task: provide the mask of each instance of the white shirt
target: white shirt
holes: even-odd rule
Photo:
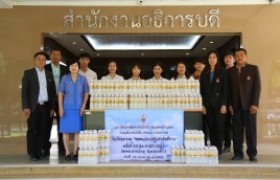
[[[119,80],[123,80],[125,79],[121,76],[116,74],[114,78],[110,78],[112,77],[110,75],[104,76],[100,79],[102,80],[110,80],[115,81]]]
[[[44,68],[42,71],[37,68],[35,68],[38,76],[39,84],[39,90],[38,103],[40,104],[48,101],[47,83],[45,71]]]
[[[56,89],[56,92],[58,92],[58,89],[60,81],[60,75],[61,73],[60,68],[60,64],[57,66],[55,66],[51,61],[51,66],[54,80]]]
[[[146,81],[150,81],[148,82],[152,81],[159,82],[163,81],[167,81],[167,79],[162,77],[162,76],[158,79],[157,79],[154,77],[151,78]]]
[[[173,80],[178,81],[187,80],[187,77],[185,75],[183,76],[175,78],[177,79],[173,78],[170,80]]]
[[[127,80],[132,81],[142,81],[140,77],[137,79],[135,79],[132,77]]]
[[[80,74],[86,77],[89,85],[91,83],[96,80],[97,80],[97,74],[92,70],[88,68],[86,71],[87,72],[82,71],[80,68],[79,73]]]

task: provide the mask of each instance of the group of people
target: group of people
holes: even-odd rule
[[[208,65],[202,73],[200,77],[200,85],[203,104],[203,112],[208,126],[210,141],[212,145],[216,146],[220,155],[224,152],[229,152],[231,143],[230,138],[230,125],[232,120],[233,145],[234,155],[233,160],[243,160],[243,146],[244,128],[245,126],[247,149],[247,155],[249,156],[249,160],[253,162],[257,162],[257,145],[256,122],[256,115],[258,110],[261,87],[260,77],[258,67],[247,63],[247,51],[241,48],[235,50],[234,53],[227,53],[224,57],[224,61],[226,65],[226,69],[220,67],[217,53],[213,51],[208,53]],[[233,64],[235,60],[236,65]],[[223,147],[223,141],[224,143],[224,150]]]
[[[28,128],[27,133],[27,151],[30,157],[30,160],[35,161],[48,158],[50,154],[50,150],[51,146],[50,137],[53,122],[53,118],[57,120],[59,135],[59,141],[58,145],[60,154],[65,154],[66,160],[70,160],[72,158],[77,161],[78,157],[78,137],[79,133],[83,128],[82,116],[87,105],[89,93],[89,84],[87,80],[97,78],[96,73],[89,69],[88,66],[91,57],[87,54],[80,54],[79,61],[73,61],[69,63],[69,68],[60,64],[62,57],[60,49],[53,49],[50,53],[51,64],[46,64],[47,56],[44,52],[37,52],[34,56],[34,68],[25,71],[22,80],[22,105],[23,111],[27,119]],[[69,134],[74,134],[74,149],[71,157],[69,146]]]
[[[59,137],[59,151],[65,155],[66,160],[78,160],[78,141],[79,133],[83,128],[82,116],[85,109],[89,108],[89,83],[97,79],[97,74],[88,67],[91,57],[86,53],[82,53],[79,57],[77,61],[70,61],[69,68],[59,64],[62,58],[60,49],[53,49],[50,53],[50,57],[51,63],[46,65],[47,55],[43,52],[39,52],[34,55],[34,61],[35,67],[24,72],[22,83],[22,105],[24,113],[27,118],[28,129],[27,134],[27,150],[31,160],[46,159],[50,154],[50,132],[52,127],[53,119],[56,118],[58,123]],[[225,152],[230,152],[231,144],[231,132],[233,137],[233,142],[234,156],[232,160],[243,160],[243,148],[244,126],[246,134],[247,152],[250,161],[257,162],[256,115],[258,108],[261,87],[258,67],[247,63],[247,50],[240,48],[224,55],[224,62],[227,67],[223,68],[219,65],[219,56],[217,52],[213,51],[209,52],[207,58],[207,63],[202,59],[197,59],[194,65],[195,71],[191,76],[188,75],[187,66],[183,61],[178,63],[176,67],[176,74],[172,80],[188,79],[190,77],[200,80],[200,88],[203,105],[203,130],[206,137],[206,145],[208,133],[211,145],[216,146],[220,155]],[[111,60],[108,65],[108,75],[102,77],[101,80],[109,80],[116,81],[125,79],[122,76],[117,74],[117,63]],[[148,80],[160,82],[166,78],[162,77],[163,66],[157,62],[153,67],[153,77]],[[141,80],[141,65],[136,63],[132,67],[132,76],[129,80],[134,81]],[[74,133],[74,149],[72,153],[69,148],[69,135]]]

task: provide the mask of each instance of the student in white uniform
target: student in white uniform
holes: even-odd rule
[[[140,75],[141,71],[141,65],[137,63],[135,63],[132,67],[132,77],[128,79],[130,80],[128,81],[141,81]]]
[[[93,81],[97,80],[97,74],[92,70],[88,67],[88,66],[90,62],[91,56],[87,53],[82,53],[81,55],[80,53],[79,60],[80,67],[79,74],[83,75],[87,78],[88,84],[92,83]]]
[[[89,86],[91,85],[89,84],[97,80],[97,74],[92,70],[88,67],[89,63],[90,63],[91,57],[88,53],[81,53],[79,56],[78,60],[79,60],[80,69],[79,70],[79,74],[85,76],[87,80]],[[90,109],[90,99],[91,95],[89,95],[87,103],[85,109]]]
[[[202,72],[203,72],[203,71],[205,67],[205,60],[202,58],[198,59],[195,61],[195,62],[194,66],[195,70],[191,77],[192,77],[197,80],[199,80]]]
[[[110,80],[114,81],[123,80],[125,79],[121,76],[117,74],[117,63],[114,61],[110,61],[108,65],[108,69],[109,73],[108,75],[102,77],[101,80]]]
[[[162,77],[163,68],[161,64],[160,63],[156,63],[153,67],[153,72],[154,76],[151,78],[147,80],[150,81],[154,81],[158,82],[167,80],[167,79]]]
[[[179,62],[178,62],[176,66],[176,73],[174,77],[171,79],[175,80],[179,80],[177,81],[183,80],[187,80],[189,77],[188,73],[187,66],[183,61]]]

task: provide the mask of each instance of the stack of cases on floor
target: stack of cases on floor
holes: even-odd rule
[[[80,132],[79,141],[79,155],[78,164],[90,164],[105,163],[110,162],[110,139],[111,133],[110,135],[110,130],[98,130],[100,131],[94,130],[86,130]]]
[[[204,145],[204,134],[202,131],[194,130],[185,130],[184,139],[184,143],[185,147],[183,146],[173,146],[171,150],[172,155],[171,162],[176,163],[197,164],[214,164],[214,165],[219,163],[218,157],[218,153],[217,148],[213,146],[209,147]]]

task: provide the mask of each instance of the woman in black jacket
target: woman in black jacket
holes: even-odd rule
[[[200,89],[202,97],[203,105],[203,114],[206,114],[208,124],[209,128],[209,133],[211,145],[216,146],[219,152],[220,156],[222,152],[222,147],[224,136],[224,123],[225,115],[227,111],[226,109],[227,101],[228,88],[227,81],[227,75],[226,71],[219,66],[218,55],[215,51],[210,51],[208,54],[208,61],[207,66],[201,75],[200,84]]]

